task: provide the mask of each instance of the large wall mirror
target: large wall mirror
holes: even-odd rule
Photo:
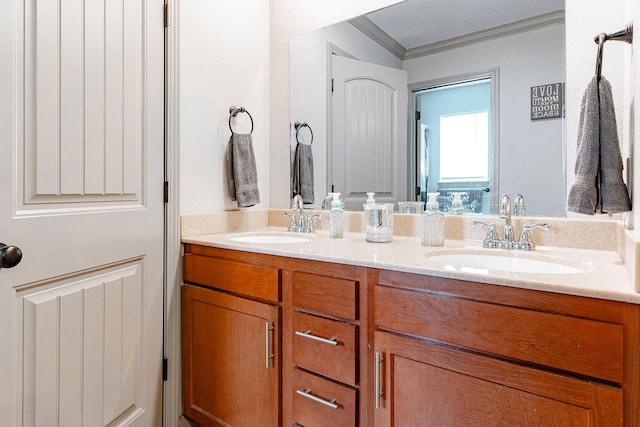
[[[290,42],[290,89],[292,188],[307,184],[303,195],[306,203],[319,207],[329,191],[342,192],[350,209],[359,209],[368,191],[376,191],[378,201],[410,201],[423,199],[426,192],[439,191],[445,207],[453,192],[463,191],[468,213],[495,214],[500,194],[523,194],[529,216],[566,216],[565,127],[563,113],[563,84],[565,80],[565,45],[564,0],[515,1],[509,0],[488,0],[464,1],[408,0],[360,17],[295,37]],[[294,161],[296,149],[302,154],[312,152],[313,174]],[[455,106],[448,106],[455,99],[465,101]]]

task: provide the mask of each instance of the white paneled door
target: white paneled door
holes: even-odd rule
[[[0,270],[0,426],[162,426],[163,227],[163,174],[164,49],[163,0],[6,0],[0,18],[0,242],[23,251],[22,261],[13,267],[15,249],[0,248],[0,259],[5,265]]]
[[[333,55],[332,66],[333,90],[331,104],[331,111],[330,174],[329,188],[342,193],[348,210],[361,210],[366,197],[366,192],[375,192],[377,202],[394,202],[415,199],[409,198],[407,122],[408,96],[407,71]]]

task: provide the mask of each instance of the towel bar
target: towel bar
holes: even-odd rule
[[[629,22],[625,28],[619,31],[612,33],[608,34],[604,33],[600,33],[594,37],[594,42],[598,44],[598,49],[596,65],[596,75],[599,81],[601,75],[602,63],[603,51],[604,43],[609,40],[616,41],[623,41],[627,43],[631,44],[633,40],[633,22]]]

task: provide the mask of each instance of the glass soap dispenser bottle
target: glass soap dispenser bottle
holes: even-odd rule
[[[433,193],[427,193],[428,199],[426,205],[426,209],[422,215],[423,230],[422,237],[422,245],[429,246],[444,246],[445,219],[444,214],[440,212],[437,197],[439,193],[435,192]]]
[[[366,213],[367,213],[367,208],[366,210],[367,205],[371,205],[376,204],[376,202],[374,198],[375,193],[373,192],[367,192],[367,198],[363,206],[362,227],[362,231],[366,233],[366,226],[368,221]]]
[[[462,199],[462,195],[467,193],[456,192],[452,192],[453,198],[451,206],[451,212],[456,215],[459,215],[464,213],[465,211]]]
[[[330,210],[330,238],[343,238],[343,204],[340,198],[341,193],[329,193],[332,194],[332,198]]]

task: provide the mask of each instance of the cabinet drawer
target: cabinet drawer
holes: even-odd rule
[[[352,427],[357,425],[356,416],[357,394],[356,390],[332,382],[294,368],[292,394],[294,423],[306,427],[323,427],[328,425],[338,427]]]
[[[186,253],[184,257],[184,281],[207,286],[268,301],[279,302],[281,298],[281,269],[259,266]]]
[[[623,325],[547,312],[405,290],[377,285],[375,289],[375,324],[380,327],[509,358],[554,368],[616,383],[623,383]]]
[[[349,320],[358,320],[358,281],[332,277],[295,271],[292,276],[293,288],[293,304],[297,307],[320,313],[338,317]]]
[[[301,313],[293,313],[293,361],[295,365],[345,383],[353,385],[357,384],[358,378],[357,371],[357,326],[321,318]]]

